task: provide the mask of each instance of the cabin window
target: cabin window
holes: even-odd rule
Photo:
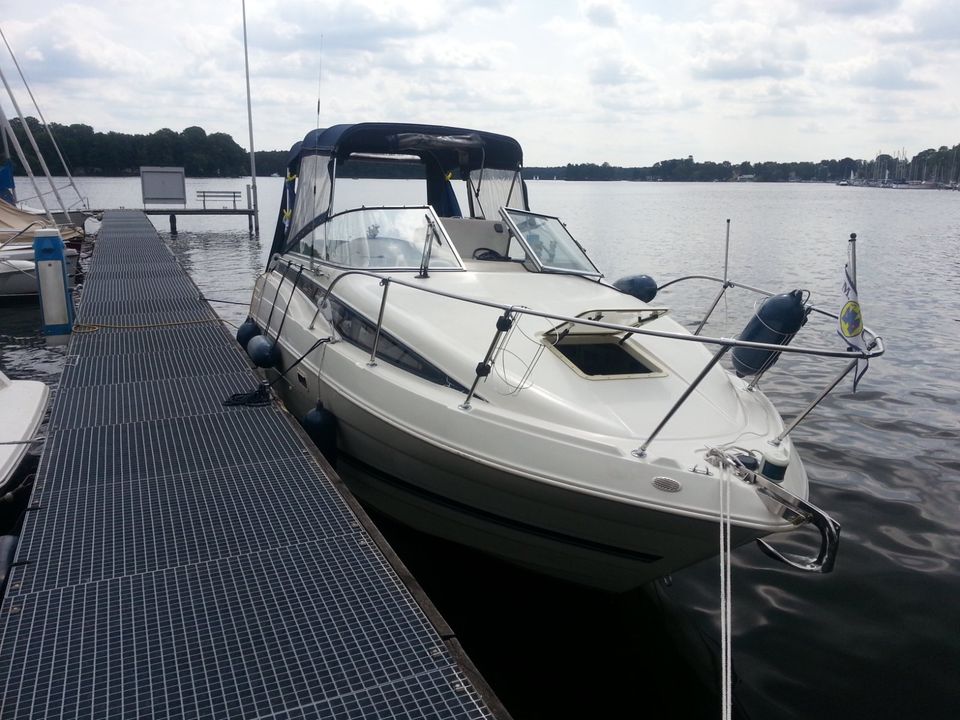
[[[662,373],[655,364],[643,357],[625,342],[622,335],[572,334],[562,335],[551,347],[569,364],[582,374],[594,378],[602,378],[632,376],[648,376]]]
[[[467,389],[438,368],[434,366],[412,350],[396,340],[387,333],[382,331],[377,346],[377,358],[431,382],[455,389],[466,394]],[[332,316],[331,320],[332,324],[343,339],[369,353],[372,349],[376,333],[376,325],[358,313],[338,301],[330,299],[330,304]]]

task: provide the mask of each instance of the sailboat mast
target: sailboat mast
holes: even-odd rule
[[[0,67],[0,78],[9,96],[15,110],[21,122],[21,125],[36,155],[38,161],[46,177],[52,191],[65,215],[68,222],[74,223],[65,204],[61,197],[47,165],[40,151],[32,132],[29,127],[2,69]]]
[[[14,53],[1,28],[0,29],[0,38],[2,38],[5,45],[33,104],[56,153],[70,184],[82,206],[88,210],[86,201],[79,190],[66,162],[47,122],[36,100]]]
[[[27,160],[20,144],[14,133],[11,125],[1,107],[0,108],[0,130],[9,136],[10,141],[13,145],[19,160],[30,181],[36,195],[40,202],[47,217],[51,222],[55,222],[54,218],[47,205],[45,197],[40,191],[33,171]]]

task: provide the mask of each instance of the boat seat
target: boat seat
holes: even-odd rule
[[[502,222],[489,220],[461,218],[443,218],[442,223],[462,259],[467,260],[474,260],[474,252],[479,248],[488,248],[506,258],[508,252],[510,237]]]

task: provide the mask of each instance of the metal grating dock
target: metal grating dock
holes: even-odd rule
[[[106,215],[87,277],[77,321],[99,329],[74,335],[50,419],[49,432],[10,581],[0,609],[0,718],[485,718],[506,716],[433,608],[398,576],[390,550],[329,469],[315,458],[286,414],[278,407],[224,408],[222,398],[253,387],[256,381],[241,352],[142,213],[117,210]]]

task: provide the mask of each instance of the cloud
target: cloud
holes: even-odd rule
[[[604,28],[616,28],[621,25],[620,10],[618,4],[607,2],[592,1],[587,3],[582,10],[584,15],[593,26]]]
[[[768,57],[758,51],[744,51],[737,53],[710,56],[693,65],[692,70],[694,76],[701,79],[714,80],[740,80],[758,78],[780,78],[795,77],[803,74],[803,66],[799,63],[783,61],[773,57]]]
[[[754,22],[735,22],[724,24],[708,25],[700,24],[695,30],[690,68],[693,77],[706,80],[745,80],[757,78],[788,78],[803,75],[808,53],[807,43],[796,31]]]
[[[816,10],[827,14],[845,16],[876,15],[896,10],[901,4],[901,0],[805,0],[803,4],[806,10]]]
[[[596,103],[607,112],[607,118],[620,122],[633,120],[638,115],[650,115],[687,113],[701,106],[702,100],[696,96],[683,92],[653,92],[610,87],[595,90]]]
[[[773,82],[760,89],[752,89],[748,92],[735,92],[729,99],[741,107],[748,108],[755,117],[821,117],[844,111],[842,107],[838,107],[822,98],[806,84],[801,82]]]
[[[619,55],[619,56],[603,58],[594,62],[589,70],[589,80],[595,85],[623,85],[649,82],[649,75],[629,58]]]
[[[883,90],[907,90],[928,89],[936,87],[934,83],[914,77],[912,63],[901,57],[892,57],[882,56],[863,62],[859,61],[849,64],[845,72],[847,82],[855,85]]]
[[[820,134],[828,132],[828,128],[818,121],[814,120],[810,120],[803,123],[798,128],[800,132],[808,134]]]
[[[67,5],[45,14],[30,22],[13,22],[4,26],[7,37],[18,56],[30,59],[29,65],[22,69],[30,82],[44,82],[80,78],[107,78],[116,76],[157,73],[158,68],[145,53],[115,40],[118,32],[110,17],[98,10],[81,6]],[[73,32],[77,22],[88,29],[83,33]]]
[[[921,5],[895,25],[883,28],[881,36],[890,40],[916,43],[929,49],[931,43],[936,45],[938,50],[945,45],[956,51],[960,46],[960,15],[955,0],[935,0]]]
[[[572,161],[570,138],[575,137],[577,157],[629,164],[694,153],[719,159],[763,153],[818,157],[826,146],[847,154],[872,153],[898,134],[897,146],[920,148],[954,142],[960,94],[960,17],[955,0],[675,0],[660,4],[604,0],[261,0],[246,3],[256,143],[261,148],[286,148],[316,122],[317,79],[322,61],[322,123],[372,119],[435,122],[496,130],[523,139],[531,164]],[[181,0],[148,3],[119,0],[34,0],[4,3],[2,23],[48,120],[60,123],[84,122],[102,131],[143,132],[196,125],[245,139],[246,126],[240,3]],[[830,128],[829,138],[813,131],[817,123]],[[9,79],[16,71],[0,56]],[[619,158],[607,148],[623,148]],[[796,132],[784,141],[785,128]]]

